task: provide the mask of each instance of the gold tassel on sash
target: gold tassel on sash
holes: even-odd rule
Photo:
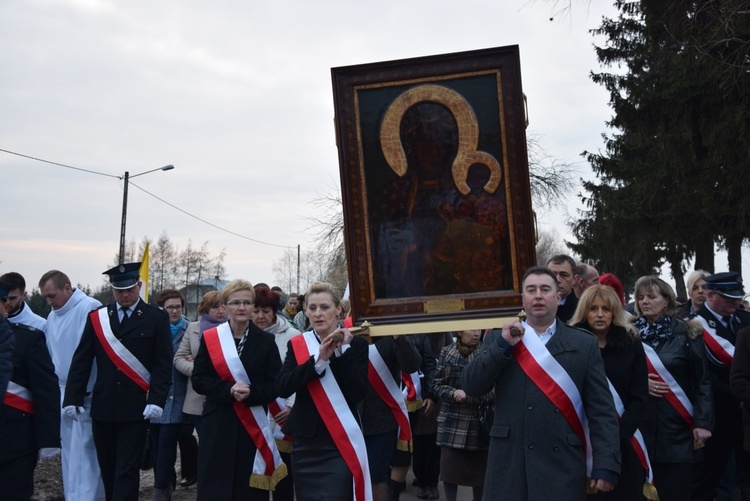
[[[279,452],[290,453],[291,453],[292,447],[292,443],[289,441],[282,439],[278,439],[278,437],[275,441]]]
[[[415,412],[422,408],[423,406],[423,399],[418,399],[420,400],[410,401],[405,401],[408,413],[409,412]]]
[[[397,441],[397,450],[407,452],[413,452],[413,443],[411,440],[407,441],[399,439]]]
[[[252,473],[248,482],[250,487],[261,489],[269,491],[274,491],[277,484],[288,475],[287,465],[282,462],[275,470],[271,476]]]

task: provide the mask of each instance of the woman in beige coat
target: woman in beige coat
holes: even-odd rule
[[[221,293],[217,291],[205,293],[198,307],[199,321],[190,323],[174,358],[174,364],[177,370],[188,377],[187,392],[182,412],[189,416],[200,436],[200,422],[205,396],[196,393],[192,386],[191,378],[193,370],[193,360],[199,349],[201,336],[203,332],[226,321],[226,309],[221,300]]]

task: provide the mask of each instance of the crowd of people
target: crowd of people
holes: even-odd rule
[[[366,338],[352,334],[348,306],[331,284],[316,282],[303,294],[284,294],[265,285],[234,279],[223,290],[206,293],[199,304],[197,321],[188,321],[184,296],[174,288],[159,292],[155,306],[140,299],[140,263],[123,264],[106,271],[116,301],[105,306],[73,286],[65,274],[54,269],[42,276],[37,286],[52,310],[44,320],[25,303],[26,281],[16,272],[0,275],[0,393],[5,396],[0,416],[0,476],[4,500],[28,500],[33,496],[33,473],[38,461],[61,455],[65,499],[137,501],[144,451],[150,451],[154,472],[153,501],[168,501],[177,487],[195,487],[198,500],[399,500],[411,467],[419,499],[440,499],[439,481],[446,501],[456,501],[459,486],[469,486],[475,500],[614,499],[706,500],[750,499],[750,407],[743,418],[743,402],[750,402],[750,312],[743,311],[744,290],[738,273],[694,271],[687,279],[688,296],[680,305],[670,284],[653,275],[637,280],[630,305],[618,277],[562,255],[526,271],[520,284],[524,317],[507,319],[491,329]],[[181,479],[174,467],[180,450]]]

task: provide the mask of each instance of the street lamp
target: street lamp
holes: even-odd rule
[[[128,193],[129,179],[157,171],[166,171],[174,169],[174,165],[167,165],[162,167],[143,172],[130,176],[128,171],[125,172],[123,178],[124,182],[123,197],[123,202],[120,239],[119,256],[119,264],[124,264],[125,248],[126,218],[127,214],[127,205]]]

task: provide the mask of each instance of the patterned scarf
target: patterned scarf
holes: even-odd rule
[[[640,317],[634,322],[634,326],[638,329],[642,340],[654,348],[656,348],[665,341],[672,337],[672,319],[665,315],[652,324],[649,324],[645,317]]]
[[[459,353],[463,358],[467,358],[475,351],[479,344],[473,346],[469,346],[462,343],[460,339],[456,339],[456,348]]]

